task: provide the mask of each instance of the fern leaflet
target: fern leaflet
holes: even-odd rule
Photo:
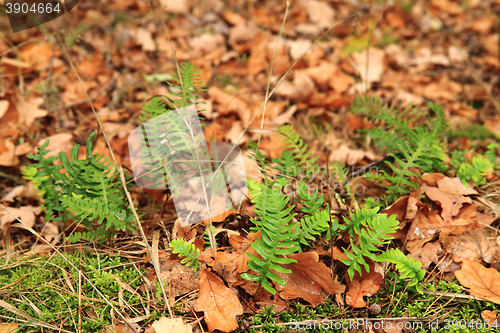
[[[291,218],[297,214],[294,213],[290,214],[293,206],[285,208],[289,199],[281,193],[280,189],[274,188],[264,187],[262,194],[257,197],[255,209],[260,218],[251,220],[261,229],[261,239],[257,239],[251,246],[261,258],[255,256],[247,253],[249,258],[248,267],[257,273],[257,275],[253,275],[249,273],[242,273],[242,278],[252,281],[257,281],[270,293],[275,294],[276,290],[270,284],[269,279],[282,285],[286,285],[285,280],[271,271],[271,269],[281,273],[289,273],[292,271],[279,265],[282,264],[289,264],[297,261],[289,258],[281,257],[295,252],[298,250],[296,239],[298,235],[298,231],[293,231],[296,227],[296,223],[291,223]]]

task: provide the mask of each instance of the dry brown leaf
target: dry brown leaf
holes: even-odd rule
[[[451,81],[448,76],[441,76],[437,82],[433,82],[426,85],[422,87],[422,95],[427,98],[433,100],[443,99],[452,101],[456,99],[457,97],[463,90],[462,85],[454,81]]]
[[[350,87],[354,84],[354,80],[350,75],[346,74],[340,70],[338,68],[330,79],[329,82],[329,86],[336,92],[340,94],[342,94],[348,91]]]
[[[429,241],[436,235],[437,231],[444,227],[445,223],[439,215],[437,211],[431,211],[426,203],[417,203],[418,210],[408,232],[406,248],[411,253],[415,253],[419,249],[427,242]]]
[[[279,295],[284,299],[292,299],[301,298],[310,303],[311,305],[316,306],[325,302],[325,301],[321,292],[321,286],[317,283],[311,280],[311,279],[300,267],[293,264],[283,265],[283,267],[291,270],[291,273],[285,273],[273,272],[277,275],[284,279],[287,285],[281,285],[277,283],[274,283],[277,291],[279,291]]]
[[[369,160],[376,160],[376,155],[372,152],[366,151],[359,149],[351,149],[346,145],[342,144],[337,150],[333,151],[330,157],[330,162],[334,162],[336,161],[350,165],[356,165],[357,163],[367,157]]]
[[[9,101],[5,100],[0,100],[0,118],[2,118],[5,113],[6,113],[8,109],[10,104]]]
[[[424,173],[422,176],[422,180],[426,185],[437,187],[437,181],[438,181],[446,177],[446,176],[440,173]]]
[[[412,254],[407,255],[408,258],[414,258],[415,261],[421,261],[423,270],[427,270],[431,263],[438,264],[440,258],[442,254],[443,250],[439,241],[435,241],[437,242],[428,243],[424,245],[421,249]]]
[[[328,85],[333,76],[336,71],[336,66],[329,62],[325,61],[321,61],[320,65],[316,67],[312,67],[305,69],[306,72],[309,76],[321,89],[325,89]]]
[[[140,329],[140,326],[136,323],[130,323],[130,326],[122,323],[108,327],[104,328],[101,332],[102,333],[133,333]],[[133,329],[130,327],[132,325]]]
[[[24,185],[20,185],[13,188],[0,199],[0,201],[5,201],[14,202],[14,198],[21,195],[24,191],[25,190],[25,186]]]
[[[19,326],[17,324],[13,323],[0,323],[0,333],[13,333],[18,332],[18,330]]]
[[[431,4],[437,8],[438,9],[450,14],[457,15],[455,14],[459,14],[462,12],[462,8],[460,6],[458,2],[449,0],[431,0]]]
[[[199,284],[198,279],[194,274],[192,266],[189,267],[180,263],[179,261],[176,261],[171,264],[161,265],[161,271],[160,276],[162,281],[169,284],[168,288],[170,293],[174,296],[178,296],[183,295],[198,289]]]
[[[314,82],[304,70],[298,70],[294,72],[295,76],[293,82],[286,80],[279,85],[276,90],[276,94],[293,100],[298,100],[303,99],[309,96],[314,92],[315,88]]]
[[[189,10],[189,4],[187,0],[160,0],[161,5],[165,8],[166,12],[174,14],[187,14]]]
[[[300,2],[304,9],[305,8],[308,15],[310,21],[315,24],[318,28],[322,29],[326,29],[331,27],[334,20],[335,10],[327,3],[322,1],[314,0],[304,0]]]
[[[16,107],[19,115],[19,120],[22,125],[28,126],[32,125],[37,118],[44,117],[48,114],[48,111],[40,109],[39,107],[43,102],[43,97],[37,97],[29,99],[19,98],[16,103]]]
[[[212,267],[226,282],[231,284],[235,283],[240,280],[240,275],[237,271],[236,261],[240,255],[236,252],[229,253],[221,251],[214,252],[209,248],[200,253],[198,260],[203,261],[208,265]]]
[[[454,178],[444,177],[444,178],[436,182],[438,187],[432,187],[425,184],[423,186],[424,191],[429,198],[437,203],[442,207],[442,211],[441,215],[446,222],[452,219],[452,217],[458,214],[464,203],[471,203],[472,201],[469,197],[465,197],[464,195],[477,194],[478,192],[472,188],[466,188],[458,177]]]
[[[297,260],[297,263],[290,264],[297,267],[305,274],[314,282],[318,283],[324,291],[330,294],[342,294],[345,290],[345,286],[341,285],[338,281],[334,281],[330,274],[330,269],[323,263],[319,261],[319,256],[316,252],[313,251],[309,252],[304,252],[292,254],[287,257]]]
[[[500,317],[497,313],[496,311],[483,310],[481,313],[481,317],[482,317],[484,321],[488,323],[489,327],[498,327],[500,323]]]
[[[470,230],[459,236],[448,236],[443,241],[443,245],[447,252],[452,254],[454,261],[461,262],[465,259],[469,259],[474,261],[483,260],[488,263],[492,263],[494,260],[494,256],[499,252],[500,248],[496,242],[496,238],[487,231],[474,228],[475,229]]]
[[[345,253],[338,249],[338,247],[334,246],[333,247],[326,250],[321,251],[321,255],[323,255],[331,257],[333,251],[333,259],[336,260],[341,261],[341,259],[349,259]]]
[[[35,215],[40,214],[41,210],[41,207],[26,206],[22,206],[18,208],[9,207],[7,208],[10,213],[2,209],[0,212],[0,230],[5,231],[8,227],[8,223],[16,221],[16,217],[20,219],[25,224],[30,227],[33,227],[35,220]],[[11,212],[14,216],[10,215]]]
[[[140,27],[134,30],[129,30],[130,35],[135,38],[137,44],[141,45],[143,51],[149,51],[153,52],[156,50],[156,46],[152,37],[152,33],[148,30],[144,28]]]
[[[266,307],[273,306],[273,310],[277,313],[286,310],[289,306],[282,297],[280,297],[279,293],[273,295],[263,288],[261,287],[258,291],[251,303],[257,305],[256,308],[261,308]],[[255,295],[255,290],[249,294]],[[244,290],[248,292],[247,289]]]
[[[171,318],[161,317],[158,321],[153,322],[152,326],[156,333],[192,333],[192,326],[183,322],[182,318]]]
[[[458,280],[464,287],[469,288],[470,293],[476,297],[488,300],[494,303],[500,304],[500,274],[495,268],[487,268],[476,262],[469,259],[464,259],[461,270],[455,272],[455,275]]]
[[[360,53],[354,53],[352,56],[354,61],[357,65],[359,71],[358,75],[359,74],[363,82],[363,89],[365,85],[370,90],[371,82],[379,82],[382,76],[385,67],[384,63],[385,53],[384,51],[376,48],[371,47],[369,50],[365,50]],[[367,53],[369,56],[368,58]]]
[[[219,104],[219,108],[215,108],[220,114],[225,115],[231,112],[236,112],[236,113],[240,110],[248,110],[249,106],[248,102],[240,98],[234,96],[225,92],[219,88],[214,86],[212,86],[208,89],[208,93],[210,97],[215,103]]]
[[[72,149],[73,145],[71,141],[73,137],[71,133],[59,133],[61,134],[56,134],[48,137],[39,141],[38,144],[40,146],[44,144],[46,140],[49,140],[49,144],[46,149],[50,152],[44,157],[57,156],[59,152],[67,153]]]
[[[195,302],[195,311],[203,311],[205,316],[205,321],[210,332],[216,329],[226,332],[231,332],[239,327],[235,316],[243,314],[243,308],[237,297],[233,291],[225,286],[224,282],[217,276],[212,273],[207,269],[202,269],[200,275],[200,296]]]
[[[362,266],[362,273],[361,278],[357,271],[355,271],[354,278],[352,282],[349,277],[346,277],[347,287],[348,285],[348,290],[346,294],[346,304],[351,306],[354,308],[360,308],[366,306],[366,301],[362,298],[365,296],[369,297],[376,293],[381,287],[383,278],[382,274],[377,272],[380,268],[379,264],[367,259],[370,269],[370,273],[367,273],[364,266]]]
[[[240,273],[248,272],[248,268],[247,264],[250,258],[244,253],[247,252],[253,254],[256,252],[250,247],[251,242],[255,239],[256,234],[250,233],[246,239],[242,236],[232,235],[229,238],[229,242],[239,256],[234,259],[234,261],[237,267],[237,271]]]
[[[254,37],[251,43],[250,48],[251,53],[248,59],[248,74],[252,75],[256,74],[263,70],[268,68],[269,63],[268,63],[266,54],[267,44],[271,38],[266,32],[258,31]]]

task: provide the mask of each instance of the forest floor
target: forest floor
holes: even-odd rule
[[[500,0],[291,1],[288,8],[284,1],[192,0],[83,0],[66,15],[38,27],[12,34],[5,12],[0,6],[0,169],[0,332],[164,332],[313,330],[360,332],[483,332],[500,327],[499,161],[500,119]],[[291,124],[321,168],[337,171],[337,177],[326,178],[327,188],[317,187],[331,207],[338,209],[333,221],[340,225],[361,208],[376,208],[398,220],[390,245],[421,264],[426,276],[416,284],[398,277],[393,265],[366,258],[367,265],[349,277],[346,253],[361,241],[359,236],[338,235],[335,248],[325,237],[327,229],[304,247],[302,252],[287,255],[297,262],[285,264],[293,273],[279,275],[288,281],[283,285],[274,281],[275,295],[241,278],[240,273],[247,272],[252,240],[262,236],[248,229],[259,216],[255,184],[250,186],[250,200],[213,219],[219,251],[211,251],[205,231],[207,222],[185,227],[180,224],[170,192],[140,188],[132,183],[129,209],[139,212],[142,228],[135,226],[135,215],[129,214],[133,231],[119,232],[99,243],[82,237],[76,242],[67,242],[68,222],[89,217],[71,210],[60,219],[45,214],[47,204],[22,168],[35,163],[30,157],[49,139],[48,156],[69,155],[75,144],[84,145],[94,131],[93,152],[122,167],[126,177],[132,177],[128,136],[139,126],[141,111],[153,96],[173,96],[171,83],[177,72],[176,61],[197,66],[202,84],[206,86],[197,101],[202,102],[205,141],[233,143],[241,147],[245,170],[256,183],[261,181],[257,159],[248,146],[255,142],[268,164],[282,158],[286,142],[280,126]],[[426,157],[431,161],[436,148],[408,167],[404,192],[390,192],[390,177],[381,183],[353,173],[374,166],[389,173],[396,162],[376,139],[366,133],[379,127],[390,139],[400,128],[390,129],[376,118],[378,111],[405,116],[407,132],[444,120],[447,130],[432,137],[447,152],[442,165],[431,170],[423,165]],[[199,268],[186,267],[168,244],[177,237],[193,244],[202,254],[191,259]],[[429,102],[442,107],[444,117],[439,117]],[[267,90],[273,92],[263,109]],[[83,146],[76,155],[85,160]],[[309,178],[307,184],[326,181]],[[410,160],[401,150],[399,158]],[[125,195],[120,203],[129,204]]]

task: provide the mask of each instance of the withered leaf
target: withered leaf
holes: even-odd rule
[[[200,296],[195,302],[195,310],[204,312],[205,318],[209,331],[217,329],[224,332],[231,332],[239,327],[235,316],[243,314],[243,308],[236,295],[231,289],[227,288],[222,280],[217,276],[209,271],[209,269],[202,269],[200,275]]]
[[[182,318],[171,318],[161,317],[158,321],[153,322],[152,326],[155,330],[156,333],[192,333],[192,326],[183,322]]]
[[[459,236],[448,236],[443,240],[443,244],[447,252],[452,254],[454,261],[461,262],[466,258],[474,261],[483,260],[488,263],[492,263],[494,261],[494,257],[499,251],[500,247],[497,245],[495,237],[490,234],[487,230],[482,230],[474,228],[475,229],[470,230]]]
[[[485,299],[494,303],[500,304],[500,274],[495,268],[487,268],[478,263],[468,259],[464,259],[461,270],[455,272],[455,276],[462,285],[467,288],[470,288],[470,293],[479,298]]]
[[[364,295],[369,297],[376,293],[381,287],[383,278],[382,274],[378,273],[376,267],[379,264],[372,261],[368,259],[366,263],[369,263],[370,271],[371,272],[367,273],[365,268],[366,267],[362,266],[362,274],[360,277],[359,272],[355,271],[354,279],[351,281],[349,277],[346,278],[347,285],[349,289],[346,294],[346,304],[351,306],[354,308],[360,308],[366,306],[366,302],[363,298]]]
[[[481,313],[481,317],[489,324],[489,327],[495,327],[494,325],[498,326],[499,320],[500,322],[500,317],[497,313],[496,311],[483,310]]]
[[[436,182],[438,187],[434,187],[424,184],[423,188],[427,196],[432,200],[439,204],[442,208],[442,212],[441,214],[444,220],[447,221],[458,214],[464,203],[470,203],[472,202],[470,198],[463,195],[477,194],[478,192],[472,188],[466,188],[458,177],[454,178],[444,177]]]
[[[422,247],[427,242],[433,238],[438,230],[439,230],[445,225],[443,220],[439,215],[437,211],[431,211],[426,203],[417,203],[418,210],[408,232],[406,247],[410,253],[414,253]]]
[[[410,258],[414,258],[414,260],[422,262],[422,268],[426,271],[429,266],[432,263],[438,264],[441,255],[443,251],[439,241],[434,242],[426,244],[420,249],[414,253],[406,256]]]
[[[338,281],[334,281],[330,274],[330,271],[325,264],[319,262],[319,256],[315,251],[291,254],[287,257],[297,260],[298,262],[283,266],[292,270],[292,273],[288,274],[275,273],[285,279],[286,286],[277,285],[277,290],[280,291],[280,296],[285,299],[302,298],[315,306],[324,302],[324,299],[321,293],[321,289],[328,293],[332,294],[339,295],[345,291],[345,286],[341,285]]]

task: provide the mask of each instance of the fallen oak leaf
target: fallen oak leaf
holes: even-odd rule
[[[456,277],[462,286],[469,288],[469,291],[473,296],[490,301],[494,303],[500,304],[500,273],[493,268],[487,268],[478,263],[466,258],[462,264],[462,268],[454,273]]]
[[[195,311],[203,311],[206,323],[210,332],[216,329],[225,332],[231,332],[239,327],[235,316],[243,314],[243,308],[236,295],[232,290],[226,287],[223,281],[219,277],[212,273],[207,268],[203,268],[200,274],[200,297],[194,302]]]
[[[458,177],[454,178],[444,177],[436,182],[438,187],[433,187],[429,186],[424,183],[423,188],[427,196],[432,200],[438,203],[442,208],[442,216],[444,221],[448,221],[454,216],[458,214],[464,203],[472,203],[471,198],[463,196],[465,195],[478,194],[478,192],[474,189],[465,187],[464,185]]]

